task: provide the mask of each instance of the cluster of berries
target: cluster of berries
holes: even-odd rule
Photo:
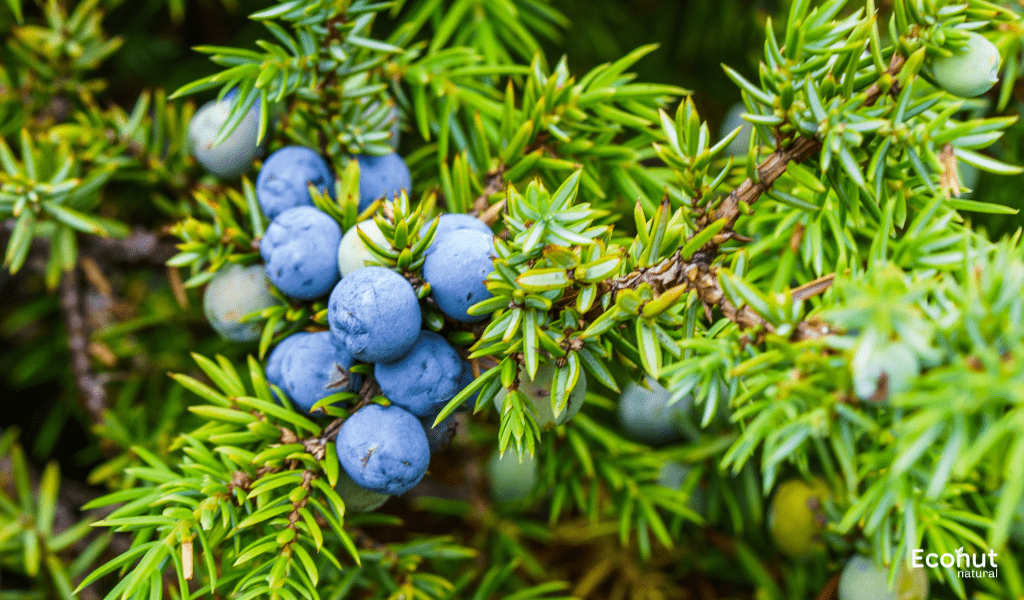
[[[390,405],[369,404],[354,413],[341,427],[336,442],[337,457],[346,474],[343,489],[351,509],[374,509],[389,496],[404,493],[417,484],[426,472],[431,453],[443,449],[454,434],[454,416],[435,428],[430,427],[440,410],[474,379],[471,365],[440,334],[424,329],[419,298],[409,279],[390,269],[372,265],[373,259],[353,227],[344,237],[335,219],[309,205],[294,205],[308,200],[307,181],[317,185],[330,177],[319,157],[305,148],[287,147],[268,158],[257,180],[257,197],[265,214],[273,220],[259,246],[269,280],[288,297],[310,301],[328,294],[328,331],[294,334],[284,339],[270,355],[267,368],[268,380],[283,390],[297,407],[307,412],[320,400],[338,392],[358,392],[362,379],[349,370],[358,361],[374,364],[373,376]],[[468,215],[441,215],[424,263],[423,279],[430,284],[435,304],[451,319],[465,323],[481,319],[466,313],[468,307],[491,296],[482,282],[493,269],[493,233],[484,223]],[[372,191],[359,199],[362,210],[379,197],[391,197],[409,188],[408,171],[400,160],[361,163],[361,193],[368,173]],[[356,225],[383,246],[388,243],[373,220]]]
[[[474,380],[473,368],[443,336],[422,328],[421,308],[416,292],[408,279],[392,270],[376,266],[365,266],[365,251],[357,234],[347,234],[338,251],[341,279],[331,293],[328,305],[328,322],[334,343],[340,345],[354,359],[374,364],[374,377],[390,406],[368,405],[343,422],[335,445],[342,468],[359,487],[383,495],[403,494],[417,484],[425,473],[431,453],[442,449],[454,434],[454,416],[450,416],[436,428],[429,427],[447,403]],[[447,317],[463,324],[483,319],[466,313],[469,307],[491,296],[483,282],[494,267],[493,233],[484,223],[468,215],[440,215],[431,245],[427,249],[421,278],[430,285],[432,300]],[[371,239],[383,237],[373,220],[360,225]]]
[[[454,434],[455,421],[452,415],[436,428],[430,427],[443,406],[474,380],[473,368],[442,335],[422,328],[420,301],[410,281],[391,269],[365,264],[371,260],[362,244],[344,243],[339,231],[318,254],[318,258],[329,257],[334,269],[328,306],[329,331],[293,334],[280,343],[268,357],[267,380],[279,386],[299,408],[308,411],[318,401],[340,391],[358,391],[362,379],[349,371],[356,361],[374,364],[373,376],[390,405],[369,404],[354,413],[341,427],[335,444],[339,460],[347,477],[345,491],[356,492],[367,501],[349,502],[354,507],[376,508],[387,496],[401,494],[412,488],[424,476],[432,453],[443,449]],[[482,282],[493,268],[493,238],[485,224],[466,215],[441,215],[424,267],[424,278],[432,287],[434,300],[446,315],[457,321],[477,320],[465,313],[467,307],[490,296]],[[276,262],[264,253],[271,279],[281,290],[275,268],[287,274],[312,263],[302,252],[286,253],[282,261]],[[306,229],[293,231],[291,239],[307,245],[320,234]],[[452,226],[459,223],[476,223],[469,229]],[[445,289],[452,282],[456,297]],[[317,298],[327,291],[317,286]],[[433,261],[444,255],[448,260]],[[360,225],[369,227],[373,220]]]
[[[315,300],[328,295],[328,331],[300,332],[286,337],[271,351],[266,368],[267,379],[302,411],[311,411],[321,400],[341,392],[358,392],[364,383],[361,369],[351,370],[359,362],[373,364],[373,377],[390,405],[370,404],[356,411],[340,428],[335,447],[344,472],[337,488],[351,510],[373,510],[391,495],[406,493],[424,476],[431,454],[445,447],[456,432],[454,414],[432,429],[437,413],[475,378],[471,366],[443,336],[424,329],[419,297],[407,277],[378,265],[363,240],[388,248],[388,241],[374,219],[363,221],[343,232],[335,219],[315,207],[309,187],[334,197],[334,177],[327,162],[312,149],[288,145],[266,158],[256,180],[256,196],[262,212],[271,222],[258,246],[265,265],[223,268],[208,285],[203,304],[210,323],[225,339],[242,342],[258,340],[262,324],[243,318],[278,303],[270,285],[292,299]],[[471,324],[487,317],[468,314],[469,307],[491,297],[483,281],[494,268],[494,235],[489,226],[468,214],[443,214],[418,232],[421,238],[434,228],[432,244],[425,250],[422,272],[417,274],[429,287],[431,301],[452,321]],[[256,142],[255,108],[224,143],[212,145],[230,110],[230,96],[198,111],[190,128],[195,156],[209,171],[223,178],[244,174],[262,150]],[[361,213],[379,198],[389,199],[411,188],[410,170],[396,153],[383,156],[359,156]],[[520,382],[519,389],[533,406],[538,424],[545,429],[563,424],[580,410],[586,389],[585,375],[570,394],[566,410],[555,418],[549,399],[555,365],[542,365],[532,380]],[[518,501],[530,493],[536,480],[536,463],[509,455],[492,461],[490,472],[496,500]],[[495,400],[500,411],[508,391],[502,391]]]
[[[388,247],[388,242],[374,220],[365,221],[343,233],[335,218],[315,208],[309,187],[334,197],[334,177],[328,164],[316,151],[300,146],[285,146],[267,157],[256,179],[256,194],[261,210],[271,222],[258,246],[265,265],[249,267],[236,266],[220,271],[207,288],[204,307],[212,325],[226,339],[249,342],[259,337],[260,324],[242,321],[245,315],[276,304],[270,284],[292,299],[313,300],[328,296],[328,331],[292,333],[272,350],[266,366],[267,379],[303,412],[310,412],[318,402],[340,392],[359,392],[364,377],[351,369],[359,362],[373,364],[373,376],[390,405],[370,404],[356,411],[340,428],[336,448],[344,473],[337,487],[351,510],[374,510],[390,495],[403,494],[424,476],[431,454],[444,448],[454,435],[455,419],[452,415],[435,428],[430,427],[441,409],[474,379],[472,367],[442,335],[423,329],[420,300],[410,281],[395,271],[377,265],[356,230],[361,231],[378,245]],[[434,304],[451,320],[468,324],[486,317],[468,315],[469,307],[491,296],[483,282],[493,269],[494,250],[492,229],[471,215],[445,214],[419,232],[422,237],[434,226],[433,242],[426,250],[421,279],[429,284]],[[211,144],[230,109],[230,97],[200,109],[192,123],[194,153],[205,167],[220,178],[243,173],[260,152],[249,117],[220,145]],[[360,212],[365,211],[378,198],[390,199],[411,189],[411,176],[403,160],[395,153],[383,156],[357,156],[360,168]]]

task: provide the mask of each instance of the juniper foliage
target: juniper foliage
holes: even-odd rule
[[[721,49],[733,61],[709,87],[737,90],[753,132],[745,154],[726,153],[739,129],[718,136],[701,113],[721,114],[723,104],[672,84],[645,83],[632,72],[662,52],[684,57],[719,47],[669,39],[667,50],[644,44],[665,30],[631,31],[639,47],[596,65],[610,31],[602,19],[625,3],[602,0],[591,19],[570,0],[287,0],[222,4],[249,17],[244,43],[195,47],[212,65],[196,80],[196,62],[125,103],[108,88],[113,60],[139,41],[110,31],[138,31],[120,0],[7,0],[0,12],[0,184],[6,269],[19,285],[1,327],[21,352],[3,360],[8,387],[59,381],[61,395],[29,449],[10,428],[0,438],[0,569],[19,586],[0,598],[448,598],[681,597],[693,588],[718,597],[831,598],[842,566],[855,552],[868,552],[895,575],[914,550],[999,552],[1000,578],[964,580],[953,566],[932,572],[935,597],[1009,598],[1024,595],[1019,531],[1024,495],[1024,433],[1019,412],[1024,398],[1024,262],[1014,190],[1020,155],[1021,16],[1008,4],[976,0],[896,0],[891,3],[799,0],[762,8],[755,47],[737,38]],[[408,277],[423,302],[425,323],[463,349],[477,376],[436,418],[437,424],[475,396],[466,437],[430,465],[435,488],[365,514],[352,513],[334,489],[340,473],[332,439],[350,412],[334,403],[385,401],[372,386],[324,398],[309,415],[276,401],[263,371],[268,348],[293,332],[326,328],[326,301],[289,301],[248,316],[263,324],[258,345],[221,344],[195,314],[196,291],[227,265],[256,263],[265,227],[250,177],[221,182],[203,173],[187,150],[194,95],[223,98],[236,89],[221,140],[255,107],[269,149],[296,143],[318,149],[339,173],[334,196],[313,192],[315,205],[347,228],[372,217],[388,244],[360,235],[377,262]],[[487,318],[479,327],[455,324],[434,307],[421,271],[439,211],[472,213],[499,230],[489,298],[470,310]],[[764,533],[768,498],[779,481],[821,474],[834,492],[827,510],[826,552],[801,562],[781,558]],[[687,410],[684,441],[654,448],[627,439],[614,420],[620,389],[647,376],[657,378]],[[962,100],[938,88],[929,65],[963,46],[968,31],[983,33],[1001,50],[1001,83],[986,97]],[[359,212],[358,155],[390,153],[392,107],[397,111],[414,190]],[[537,457],[540,481],[524,504],[506,506],[488,501],[479,472],[492,449]],[[556,367],[549,400],[557,416],[582,376],[590,383],[583,410],[566,424],[543,432],[518,384],[552,361]],[[89,423],[85,489],[49,459],[74,421]],[[132,6],[139,17],[180,23],[194,6],[181,0],[148,0]],[[692,17],[700,3],[665,3],[664,23]],[[666,486],[665,465],[682,465],[680,484]],[[975,191],[964,175],[969,167],[986,173]],[[68,344],[71,362],[52,361]]]

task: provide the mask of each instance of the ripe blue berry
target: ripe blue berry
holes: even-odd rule
[[[210,324],[217,333],[227,340],[238,342],[248,342],[257,340],[261,335],[263,324],[259,319],[249,320],[244,323],[240,321],[245,315],[280,304],[278,300],[270,293],[270,283],[262,266],[254,265],[247,267],[233,265],[218,272],[209,283],[204,294],[204,312]]]
[[[389,248],[390,244],[374,220],[370,219],[361,222],[348,229],[343,236],[337,252],[338,267],[342,278],[357,270],[377,263],[377,259],[367,248],[358,234],[357,230],[361,231],[377,244],[385,248]]]
[[[422,478],[426,471],[430,457],[429,444],[421,423],[415,416],[399,407],[371,404],[356,412],[342,424],[337,438],[336,449],[341,466],[357,485],[370,491],[392,495],[400,495],[414,487]]]
[[[335,286],[340,278],[335,257],[342,238],[340,227],[332,217],[310,206],[299,206],[282,211],[271,223],[260,243],[260,252],[266,263],[266,271],[271,281],[283,292],[290,297],[303,300],[310,300],[323,296]]]
[[[565,423],[578,413],[584,401],[587,385],[585,373],[581,370],[576,386],[569,392],[566,406],[560,415],[556,418],[552,409],[550,396],[551,384],[555,374],[555,366],[552,361],[539,366],[534,379],[530,380],[524,371],[520,372],[518,390],[525,395],[526,399],[534,408],[534,417],[541,430],[547,430]],[[499,412],[503,410],[503,404],[509,390],[503,389],[495,396],[494,402]]]
[[[285,347],[284,354],[280,360],[280,386],[301,412],[309,412],[317,401],[336,393],[358,390],[362,378],[349,372],[355,361],[348,351],[335,335],[328,331],[313,333],[295,334],[301,336],[296,342]]]
[[[286,355],[290,352],[290,348],[295,345],[304,338],[313,334],[306,332],[298,332],[289,336],[280,342],[271,352],[267,360],[265,375],[268,382],[282,388],[284,387],[281,371],[282,364]]]
[[[654,445],[666,444],[681,439],[681,434],[678,424],[679,416],[687,413],[691,409],[692,398],[688,396],[673,404],[669,405],[671,393],[652,378],[648,377],[644,380],[647,387],[631,381],[621,393],[618,409],[619,422],[628,436],[638,442]]]
[[[189,141],[192,152],[197,160],[206,170],[220,178],[226,179],[236,177],[248,171],[263,147],[257,143],[259,128],[259,110],[255,104],[235,128],[221,144],[213,145],[220,130],[229,117],[233,104],[229,96],[219,102],[215,100],[205,104],[196,112],[189,124]]]
[[[312,206],[312,200],[309,194],[308,184],[313,184],[316,189],[328,191],[334,197],[334,178],[330,168],[324,159],[312,149],[300,146],[287,146],[271,154],[264,162],[257,177],[256,186],[257,199],[264,214],[268,219],[273,220],[282,212],[295,206]]]
[[[409,170],[404,161],[396,152],[382,156],[364,155],[356,155],[360,170],[360,197],[359,210],[363,211],[374,201],[380,198],[391,200],[402,191],[410,194],[411,188],[411,176]]]
[[[469,315],[467,310],[474,305],[493,296],[483,282],[493,270],[494,249],[492,236],[474,230],[459,230],[450,233],[434,245],[434,250],[428,254],[424,262],[423,277],[431,286],[432,295],[439,309],[447,316],[457,321],[467,323],[478,322],[486,319],[487,315]]]
[[[453,232],[463,230],[469,230],[478,231],[489,236],[493,235],[492,230],[483,222],[471,215],[460,213],[447,213],[439,216],[438,223],[431,246],[427,249],[426,254],[432,252],[439,242]],[[430,224],[429,222],[421,228],[420,233],[421,237],[425,235],[429,229]]]
[[[421,331],[412,349],[404,356],[393,362],[380,362],[375,365],[374,374],[383,394],[394,404],[402,407],[421,418],[438,414],[451,399],[460,391],[463,374],[463,361],[455,349],[440,335],[431,331]]]
[[[343,340],[350,353],[358,360],[376,363],[393,361],[402,357],[412,349],[418,338],[422,321],[419,303],[411,284],[404,277],[386,268],[372,266],[361,269],[342,279],[331,293],[328,308],[328,319],[331,330]]]
[[[513,448],[509,448],[503,456],[497,451],[492,455],[488,463],[488,472],[491,495],[497,502],[520,502],[528,498],[538,481],[538,472],[535,457],[527,453],[523,456],[521,461]]]
[[[840,579],[838,592],[839,600],[927,600],[929,583],[924,569],[901,566],[895,582],[895,589],[890,589],[888,583],[888,568],[876,565],[871,558],[855,554],[844,568]]]
[[[936,82],[949,93],[966,98],[976,97],[988,91],[998,80],[1000,57],[998,49],[994,44],[980,34],[969,32],[966,44],[949,57],[940,57],[933,61],[933,74]]]

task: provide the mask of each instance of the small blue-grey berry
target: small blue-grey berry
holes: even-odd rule
[[[382,494],[399,495],[411,489],[421,480],[425,473],[430,459],[429,444],[421,422],[412,414],[397,406],[384,406],[371,404],[357,411],[342,424],[336,440],[336,450],[341,466],[357,485],[365,489]]]
[[[274,220],[282,211],[299,206],[313,206],[307,185],[311,184],[321,192],[326,191],[334,197],[334,177],[327,162],[314,150],[301,146],[286,146],[272,153],[264,162],[257,177],[256,184],[257,199],[264,214],[270,220]]]
[[[247,315],[281,303],[270,293],[271,285],[262,266],[254,265],[247,267],[233,265],[219,271],[208,284],[204,294],[204,312],[211,326],[225,339],[237,342],[250,342],[259,339],[264,323],[258,319],[249,320],[243,323],[240,319]]]
[[[260,252],[266,264],[266,270],[269,278],[280,290],[290,297],[303,300],[310,300],[321,297],[331,291],[340,278],[336,256],[342,237],[340,227],[334,219],[325,213],[311,206],[301,206],[284,210],[272,221],[260,243]]]

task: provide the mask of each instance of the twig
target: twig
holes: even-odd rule
[[[81,276],[82,272],[106,295],[110,295],[110,288],[102,274],[101,262],[125,264],[146,264],[161,267],[176,251],[173,243],[162,240],[159,233],[137,227],[131,234],[123,238],[102,237],[97,235],[79,234],[80,244],[79,261],[75,268],[64,274],[58,288],[60,307],[67,329],[69,349],[71,353],[70,367],[82,399],[83,406],[94,424],[101,424],[104,420],[103,414],[107,407],[107,397],[105,387],[109,376],[93,372],[89,356],[90,339],[87,322],[83,312]],[[49,241],[41,237],[32,239],[31,255],[40,258],[39,270],[46,267],[42,257],[49,252]],[[0,222],[0,237],[7,238],[14,232],[15,222],[12,218]]]
[[[815,138],[800,137],[786,148],[778,148],[756,168],[757,179],[747,178],[723,200],[719,207],[704,217],[704,227],[723,218],[727,219],[725,227],[718,235],[701,250],[705,253],[716,251],[719,244],[718,238],[723,237],[727,231],[731,231],[740,215],[740,204],[753,205],[765,193],[770,190],[775,181],[785,173],[790,162],[800,163],[818,153],[822,147],[821,142]]]
[[[791,290],[794,299],[798,301],[802,301],[825,292],[828,289],[832,286],[835,278],[835,274],[829,274],[806,283]]]
[[[717,253],[717,248],[726,232],[731,231],[740,214],[741,203],[752,205],[785,173],[790,162],[800,163],[818,153],[822,148],[822,142],[816,138],[800,137],[787,147],[777,149],[756,168],[757,180],[749,178],[727,196],[720,206],[705,216],[702,229],[713,222],[726,217],[727,222],[721,233],[700,251],[711,254]],[[865,106],[872,106],[881,97],[883,90],[877,81],[865,91]],[[892,77],[898,74],[905,62],[904,56],[894,52],[886,74]],[[895,84],[889,91],[897,91]]]
[[[62,277],[59,288],[60,308],[62,312],[67,330],[69,348],[71,355],[70,368],[81,396],[84,407],[94,425],[104,423],[104,413],[107,407],[107,400],[104,377],[93,372],[90,361],[88,349],[89,345],[89,335],[81,304],[79,274],[77,267]]]
[[[90,256],[98,260],[125,264],[144,263],[161,266],[176,253],[175,243],[168,241],[163,241],[159,233],[142,228],[136,228],[127,237],[119,238],[78,233],[81,247],[80,254]],[[45,238],[37,237],[32,240],[31,253],[46,253],[49,248],[49,242]],[[15,219],[8,219],[0,222],[0,233],[4,234],[5,241],[13,233],[16,223]]]
[[[127,264],[143,263],[162,267],[177,251],[173,242],[162,240],[158,233],[141,228],[135,228],[129,236],[123,238],[88,236],[85,254],[111,262]]]

